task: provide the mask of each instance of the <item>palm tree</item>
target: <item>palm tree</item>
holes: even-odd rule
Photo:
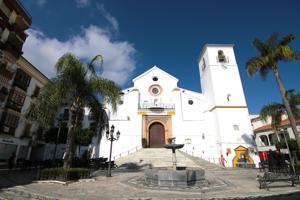
[[[102,65],[102,57],[99,55],[94,57],[91,62],[87,64],[83,64],[78,58],[71,54],[64,54],[57,62],[55,66],[57,73],[57,77],[53,79],[42,89],[41,93],[28,110],[28,116],[33,119],[37,120],[42,126],[47,127],[51,126],[53,123],[59,107],[66,106],[70,108],[71,115],[70,120],[70,126],[68,127],[68,131],[63,168],[70,168],[72,159],[74,156],[76,132],[81,126],[84,112],[84,108],[90,108],[95,115],[94,122],[98,127],[103,127],[103,124],[108,124],[107,118],[103,118],[102,115],[104,108],[100,100],[101,99],[105,100],[105,102],[111,105],[113,111],[116,111],[118,102],[120,98],[118,86],[112,81],[98,76],[94,64],[96,61],[100,61]],[[99,131],[103,129],[95,129]]]
[[[263,121],[267,122],[269,117],[271,120],[271,126],[277,137],[278,141],[280,141],[280,139],[278,135],[278,131],[280,127],[282,119],[282,115],[286,113],[284,105],[276,102],[273,102],[262,107],[261,111],[260,112],[260,117]],[[300,108],[299,110],[300,102],[300,94],[295,92],[294,90],[287,90],[286,93],[287,98],[291,107],[293,115],[299,117],[300,115]]]
[[[263,107],[260,112],[260,116],[263,121],[267,122],[269,117],[271,118],[271,126],[278,140],[279,142],[280,140],[278,133],[279,128],[281,124],[282,115],[284,114],[284,109],[283,105],[275,102],[264,106]]]
[[[296,121],[291,108],[289,101],[288,102],[286,91],[280,78],[278,65],[279,61],[292,61],[300,58],[300,54],[294,51],[292,47],[288,44],[294,40],[294,35],[289,35],[285,36],[278,40],[278,33],[274,33],[264,42],[257,38],[253,42],[254,47],[259,51],[259,55],[250,59],[246,64],[246,68],[249,75],[254,76],[258,71],[262,77],[265,78],[269,71],[273,71],[275,78],[281,94],[282,100],[284,106],[291,124],[292,129],[295,135],[296,141],[300,147],[300,135],[296,127]]]

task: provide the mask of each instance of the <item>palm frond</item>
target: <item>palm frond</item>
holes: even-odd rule
[[[286,93],[286,97],[288,100],[290,104],[291,109],[293,114],[299,118],[300,116],[300,94],[295,92],[295,90],[287,90]]]
[[[263,107],[260,112],[260,116],[263,121],[267,122],[270,117],[271,119],[271,125],[273,130],[278,130],[279,126],[280,128],[281,118],[284,112],[283,107],[283,105],[278,103],[272,103]]]
[[[294,51],[295,57],[296,60],[300,60],[300,52],[296,51]]]
[[[55,81],[49,81],[44,87],[41,91],[40,95],[35,99],[32,102],[27,110],[25,114],[27,118],[37,122],[40,126],[45,127],[47,128],[53,124],[56,113],[58,108],[61,104],[61,97],[59,89],[57,85],[57,81],[53,80]]]
[[[289,43],[295,39],[294,35],[290,34],[285,36],[279,41],[279,44],[284,46],[289,44]]]
[[[278,45],[278,41],[279,33],[277,32],[273,32],[270,37],[269,37],[265,43],[266,47],[267,45],[269,49],[269,52],[273,50],[271,49],[273,49]]]
[[[294,59],[295,56],[292,48],[286,45],[281,45],[279,46],[278,46],[274,52],[274,59],[279,61],[280,60],[290,61]]]
[[[256,72],[261,70],[261,68],[269,68],[268,67],[269,58],[267,57],[255,57],[251,58],[246,64],[246,67],[248,75],[253,76]],[[262,69],[264,70],[266,69]]]
[[[94,65],[94,64],[96,61],[100,62],[100,66],[102,67],[103,61],[103,56],[101,55],[97,55],[90,61],[91,62],[87,64],[87,68],[91,73],[91,74],[95,76],[96,75],[96,71]]]
[[[105,101],[111,105],[113,112],[115,112],[117,108],[118,103],[120,100],[120,90],[118,86],[112,81],[107,79],[100,78],[98,79],[91,79],[91,84],[92,84],[95,91],[96,92],[102,96],[104,97]]]

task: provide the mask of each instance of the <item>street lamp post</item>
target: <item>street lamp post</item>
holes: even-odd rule
[[[106,132],[106,136],[107,140],[109,140],[111,142],[110,147],[110,152],[109,159],[108,168],[107,177],[111,177],[111,161],[112,149],[113,141],[118,140],[120,137],[120,133],[118,130],[116,133],[116,137],[114,134],[114,128],[115,128],[113,124],[110,129],[111,130],[107,130]]]

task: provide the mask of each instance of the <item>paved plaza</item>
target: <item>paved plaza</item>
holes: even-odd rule
[[[190,157],[182,153],[178,153],[179,160],[184,158],[186,162],[205,169],[207,181],[216,182],[210,187],[200,189],[194,188],[185,189],[181,188],[174,189],[170,188],[158,188],[145,186],[141,180],[143,180],[143,170],[126,170],[118,169],[113,171],[113,177],[109,178],[105,176],[105,172],[98,171],[96,178],[79,182],[75,182],[64,185],[59,183],[43,182],[35,182],[36,171],[17,171],[8,173],[7,171],[0,171],[0,184],[1,188],[0,195],[0,199],[92,199],[130,199],[134,200],[178,199],[266,199],[300,199],[300,187],[299,183],[294,187],[290,187],[290,183],[274,183],[269,191],[259,189],[256,177],[259,172],[255,169],[225,169],[203,160]],[[140,153],[136,153],[134,157],[138,159]],[[124,158],[122,162],[125,162]]]

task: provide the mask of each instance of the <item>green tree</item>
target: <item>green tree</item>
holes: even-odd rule
[[[281,124],[282,115],[284,114],[283,105],[275,102],[264,106],[263,107],[260,112],[260,116],[263,121],[267,122],[269,117],[270,119],[271,117],[271,126],[276,135],[278,141],[280,141],[280,138],[278,134],[278,130]]]
[[[263,121],[267,122],[269,117],[271,120],[271,126],[273,130],[277,136],[279,142],[278,132],[278,128],[279,130],[281,124],[282,116],[286,111],[284,105],[276,102],[274,102],[267,105],[263,106],[260,112],[260,116]],[[295,92],[294,90],[287,90],[286,92],[286,96],[289,103],[291,107],[292,112],[294,116],[299,117],[300,115],[300,108],[299,110],[300,102],[300,94]]]
[[[279,89],[281,94],[282,101],[286,111],[291,124],[292,129],[295,135],[296,141],[300,147],[300,135],[296,127],[296,121],[291,108],[289,101],[288,102],[286,91],[279,74],[279,61],[285,61],[287,62],[295,60],[300,59],[300,54],[294,50],[289,44],[294,40],[294,35],[289,35],[285,36],[279,39],[277,33],[274,33],[264,42],[257,38],[253,42],[254,47],[258,50],[259,54],[258,56],[252,58],[247,61],[246,66],[247,71],[250,76],[254,76],[258,72],[264,79],[270,70],[273,72]]]
[[[41,93],[31,105],[27,113],[28,117],[37,121],[42,127],[52,127],[59,107],[64,106],[69,107],[71,112],[70,123],[68,130],[64,162],[64,168],[70,168],[75,151],[75,144],[76,134],[81,127],[84,112],[84,108],[89,108],[94,114],[94,123],[103,128],[103,124],[108,124],[108,120],[103,121],[104,118],[102,117],[104,108],[100,100],[101,99],[112,106],[113,111],[116,111],[120,96],[118,86],[112,81],[101,77],[96,73],[95,62],[99,60],[102,65],[102,57],[99,55],[96,56],[87,64],[82,63],[78,58],[73,55],[68,53],[59,58],[55,66],[57,74],[57,77],[48,82],[41,91]],[[95,131],[102,131],[99,128]]]

